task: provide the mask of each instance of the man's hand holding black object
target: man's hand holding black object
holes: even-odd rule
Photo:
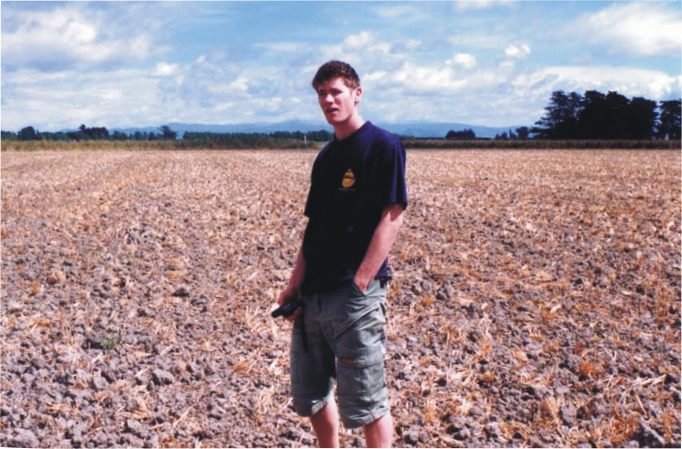
[[[296,312],[296,311],[300,306],[300,302],[297,300],[291,300],[286,302],[281,306],[273,311],[270,315],[274,318],[281,316],[285,317],[289,317]]]
[[[271,315],[274,319],[280,316],[284,316],[287,320],[294,321],[301,315],[302,311],[301,307],[302,303],[298,299],[298,290],[294,288],[288,287],[281,292],[277,300],[278,308],[272,311]]]

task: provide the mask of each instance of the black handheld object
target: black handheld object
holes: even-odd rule
[[[287,317],[293,314],[298,307],[302,306],[302,302],[298,300],[289,300],[273,311],[272,311],[271,315],[274,319],[280,316]]]

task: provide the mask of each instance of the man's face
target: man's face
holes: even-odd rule
[[[328,123],[333,126],[347,122],[356,112],[357,108],[362,92],[361,87],[353,88],[349,88],[341,77],[337,77],[330,80],[317,86],[318,101]]]

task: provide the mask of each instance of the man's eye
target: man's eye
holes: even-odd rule
[[[340,90],[333,90],[329,91],[322,91],[318,92],[318,98],[324,98],[328,95],[330,95],[333,97],[335,97],[341,94],[343,92]]]

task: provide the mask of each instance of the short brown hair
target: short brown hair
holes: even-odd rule
[[[312,81],[312,87],[317,91],[317,86],[335,78],[340,77],[344,80],[344,84],[348,87],[352,89],[356,88],[360,86],[360,80],[355,70],[347,63],[336,60],[331,60],[320,66]]]

